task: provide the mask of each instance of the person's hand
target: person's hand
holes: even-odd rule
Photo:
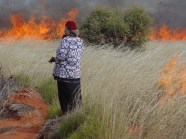
[[[55,57],[51,57],[51,58],[48,62],[52,63],[56,61],[56,58]]]

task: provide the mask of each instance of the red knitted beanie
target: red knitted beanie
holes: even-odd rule
[[[66,26],[68,30],[77,30],[77,27],[76,22],[72,21],[67,21],[66,25],[65,23],[65,28]]]

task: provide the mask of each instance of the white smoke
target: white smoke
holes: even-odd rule
[[[57,20],[65,15],[69,10],[73,8],[77,8],[79,11],[78,20],[82,20],[82,18],[86,17],[90,10],[98,6],[108,6],[124,8],[134,6],[141,6],[145,8],[150,14],[154,16],[156,25],[160,25],[164,23],[171,27],[175,27],[177,26],[181,27],[185,27],[186,23],[186,18],[184,13],[186,13],[186,1],[184,0],[0,0],[0,26],[1,28],[8,25],[9,15],[13,14],[20,13],[24,14],[25,17],[28,17],[32,15],[36,15],[39,19],[42,15],[42,1],[45,1],[46,5],[45,6],[45,14]]]

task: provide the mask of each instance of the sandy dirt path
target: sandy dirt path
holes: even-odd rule
[[[13,104],[21,104],[26,105],[32,108],[32,110],[31,110],[25,114],[21,118],[16,116],[16,113],[11,113],[11,115],[7,118],[1,119],[0,122],[0,129],[7,130],[7,131],[0,134],[0,139],[36,139],[38,134],[42,127],[45,121],[47,114],[48,109],[48,105],[43,101],[39,93],[36,91],[32,89],[24,88],[23,90],[19,92],[13,93],[13,95],[9,97],[5,105],[7,107],[12,105]]]

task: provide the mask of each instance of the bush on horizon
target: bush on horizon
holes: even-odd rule
[[[83,21],[80,27],[81,32],[81,37],[82,37],[89,42],[95,44],[114,44],[114,46],[118,46],[121,44],[125,44],[125,46],[129,46],[134,47],[142,46],[148,39],[149,34],[150,34],[152,23],[152,19],[148,13],[142,8],[135,7],[125,10],[120,9],[116,8],[108,8],[100,7],[91,11],[90,15]]]

